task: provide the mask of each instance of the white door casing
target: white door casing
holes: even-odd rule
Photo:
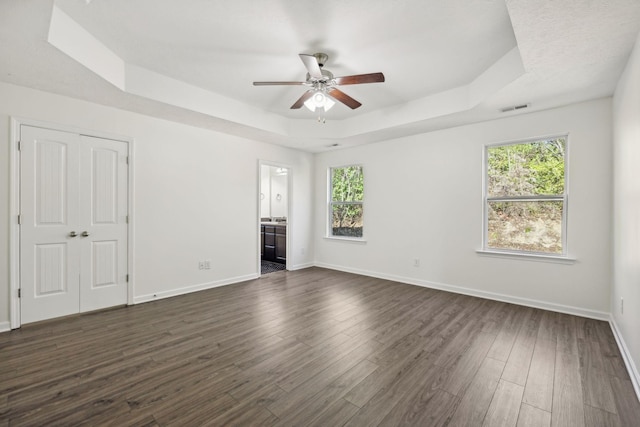
[[[21,130],[21,195],[20,265],[21,307],[21,324],[127,303],[127,215],[128,183],[126,158],[128,146],[123,142],[22,125]]]

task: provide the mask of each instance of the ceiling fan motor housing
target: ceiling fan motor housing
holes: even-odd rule
[[[313,78],[313,80],[309,73],[306,74],[306,79],[308,82],[311,81],[315,81],[315,80],[323,82],[328,82],[334,79],[334,77],[333,73],[328,70],[322,69],[321,68],[321,72],[323,76],[323,78],[321,79],[317,79]]]

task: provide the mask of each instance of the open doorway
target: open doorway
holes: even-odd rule
[[[261,275],[282,271],[287,269],[289,241],[289,223],[290,177],[291,173],[290,168],[284,166],[260,162],[259,205],[259,264],[258,269]]]

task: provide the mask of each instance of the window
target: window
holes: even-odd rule
[[[567,204],[566,181],[566,136],[485,147],[485,207],[484,250],[492,250],[561,256],[566,256],[566,218]]]
[[[363,170],[362,166],[352,166],[330,168],[329,175],[330,188],[329,201],[329,217],[328,232],[329,236],[336,237],[363,238],[363,193],[364,187]]]

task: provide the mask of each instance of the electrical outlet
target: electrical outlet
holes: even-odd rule
[[[205,268],[205,264],[204,261],[199,261],[198,266],[199,270],[203,270]]]
[[[211,269],[211,260],[205,260],[204,263],[204,269]]]
[[[622,297],[620,300],[620,313],[623,314],[624,312],[624,300]]]
[[[414,261],[413,264],[414,267],[420,267],[420,259],[417,258],[412,261]]]

